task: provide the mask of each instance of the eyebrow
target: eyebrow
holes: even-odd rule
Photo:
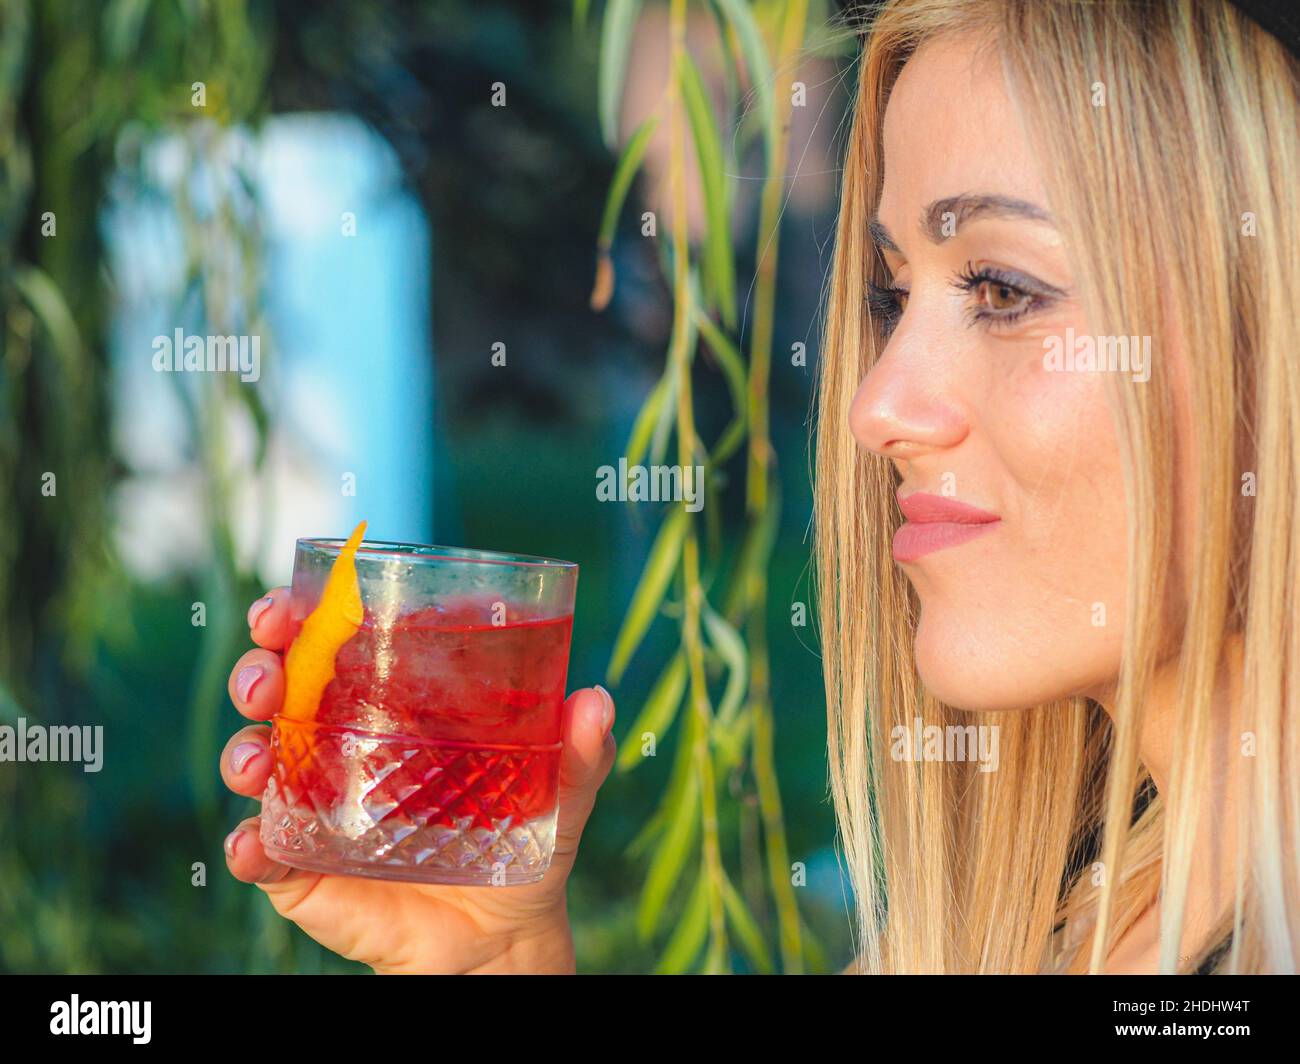
[[[936,200],[929,204],[922,213],[921,230],[934,244],[942,244],[950,236],[943,231],[949,214],[952,219],[958,229],[965,223],[983,218],[1015,218],[1054,224],[1050,213],[1034,203],[1000,195],[967,193]],[[873,218],[868,225],[868,230],[875,243],[883,250],[901,252],[898,246],[879,218]]]

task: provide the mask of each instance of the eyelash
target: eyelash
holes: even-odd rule
[[[972,325],[982,322],[990,329],[1008,325],[1040,309],[1052,300],[1046,292],[1035,290],[1027,279],[990,267],[975,268],[969,261],[951,281],[952,286],[963,293],[974,293],[984,283],[1011,290],[1025,302],[1014,310],[992,311],[978,305],[970,307],[967,312],[967,324]],[[881,318],[886,336],[892,331],[904,312],[899,298],[908,296],[908,290],[891,285],[882,286],[868,279],[867,305],[872,316]]]
[[[867,305],[870,316],[881,321],[884,335],[888,336],[895,328],[902,312],[899,297],[908,295],[906,290],[891,286],[882,286],[868,278]]]

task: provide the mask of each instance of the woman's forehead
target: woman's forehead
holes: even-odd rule
[[[996,49],[981,47],[978,39],[969,35],[943,37],[924,43],[905,64],[893,88],[886,109],[883,128],[884,184],[880,213],[897,224],[920,225],[919,205],[974,192],[1037,203],[1046,202],[1039,169],[1008,87]]]

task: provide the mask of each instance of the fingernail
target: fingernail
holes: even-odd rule
[[[603,733],[608,734],[614,718],[614,705],[612,697],[605,688],[599,684],[595,686],[595,690],[599,692],[603,702],[601,720]]]
[[[240,701],[247,703],[253,689],[262,678],[264,673],[262,666],[258,665],[247,665],[240,669],[236,677],[236,693]]]
[[[241,773],[250,760],[258,755],[265,749],[262,744],[254,742],[246,742],[237,745],[232,751],[230,760],[233,773],[237,775]]]
[[[274,600],[272,596],[267,596],[254,602],[250,607],[248,611],[247,618],[248,628],[253,629],[256,625],[257,621],[264,612],[273,604]]]
[[[234,858],[238,841],[243,832],[243,828],[235,828],[226,838],[224,842],[224,849],[228,857]]]

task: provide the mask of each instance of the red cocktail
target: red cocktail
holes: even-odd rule
[[[361,543],[355,557],[360,624],[340,627],[316,655],[304,650],[295,670],[293,643],[286,660],[287,706],[273,721],[276,765],[263,800],[263,840],[270,854],[283,862],[315,870],[434,882],[505,884],[535,881],[545,873],[553,850],[564,696],[577,566],[543,559],[443,548]],[[293,596],[294,642],[302,638],[305,620],[330,597],[320,578],[342,547],[337,541],[300,541]],[[328,674],[311,679],[312,665]]]

